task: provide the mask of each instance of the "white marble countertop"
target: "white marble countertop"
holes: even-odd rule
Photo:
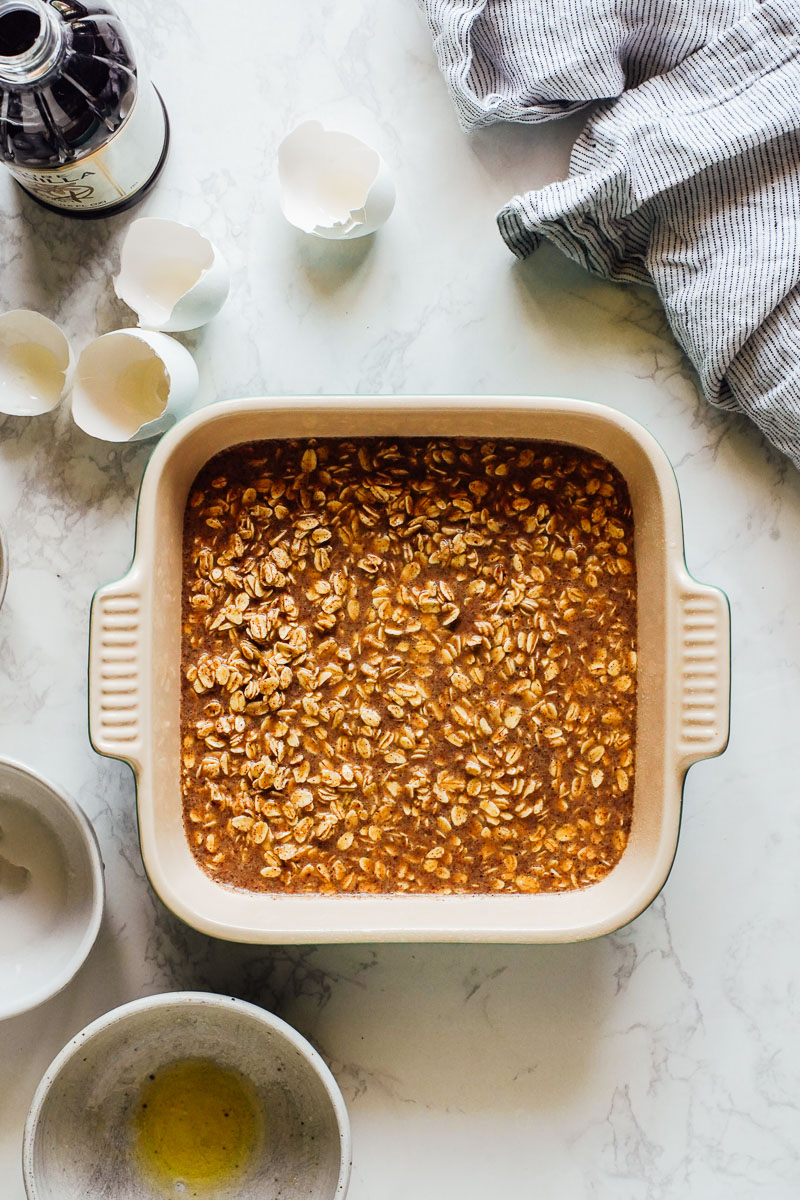
[[[688,567],[696,576],[727,590],[733,611],[732,741],[725,756],[690,770],[677,861],[663,893],[631,927],[595,942],[554,947],[425,945],[258,949],[222,945],[187,930],[158,904],[144,877],[137,843],[132,772],[93,753],[86,729],[87,615],[93,588],[122,574],[131,558],[135,497],[151,444],[112,448],[75,430],[66,411],[30,420],[0,418],[0,518],[10,534],[11,580],[0,618],[0,748],[65,786],[93,819],[106,863],[108,909],[98,944],[78,978],[55,1000],[0,1027],[0,1195],[21,1200],[20,1136],[31,1094],[47,1063],[72,1034],[103,1011],[139,995],[186,987],[231,992],[277,1010],[322,1049],[342,1087],[355,1129],[352,1200],[478,1200],[496,1194],[564,1200],[794,1200],[800,1190],[800,959],[797,948],[800,836],[796,750],[800,704],[800,476],[747,426],[707,407],[649,292],[598,282],[548,248],[517,265],[496,232],[492,214],[514,192],[562,175],[578,123],[462,134],[435,64],[426,27],[412,0],[349,0],[313,5],[247,0],[230,7],[206,0],[119,0],[119,10],[140,37],[172,120],[173,144],[166,172],[137,214],[165,215],[202,225],[234,267],[234,292],[226,309],[205,331],[183,337],[201,367],[202,401],[243,395],[323,393],[561,394],[599,400],[633,415],[657,436],[675,465],[684,505]],[[315,242],[286,226],[278,210],[274,167],[277,142],[299,117],[316,113],[358,113],[371,121],[398,181],[397,211],[377,238],[339,246]],[[109,282],[130,214],[99,222],[72,222],[37,209],[4,178],[0,182],[2,307],[33,306],[63,324],[78,349],[96,334],[131,323]]]

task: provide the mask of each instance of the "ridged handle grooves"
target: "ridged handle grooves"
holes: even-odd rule
[[[678,680],[678,746],[682,765],[687,766],[696,761],[720,754],[727,745],[729,730],[730,680],[730,617],[727,597],[717,589],[700,584],[686,576],[679,584],[678,609],[679,613],[677,674]]]
[[[89,673],[90,738],[95,749],[102,754],[123,759],[134,765],[138,762],[141,747],[142,731],[140,650],[141,646],[141,595],[133,579],[129,576],[123,580],[99,589],[93,600],[91,618]]]

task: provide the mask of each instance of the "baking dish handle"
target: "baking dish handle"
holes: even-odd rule
[[[679,623],[677,652],[679,692],[677,702],[678,754],[681,769],[685,770],[695,762],[721,754],[726,748],[729,736],[731,659],[730,648],[730,610],[727,598],[721,590],[698,582],[682,571],[677,580]]]
[[[95,593],[91,608],[89,657],[89,730],[91,743],[98,753],[126,761],[136,770],[140,764],[144,720],[142,711],[141,626],[142,588],[137,573],[132,570],[125,578],[101,588]]]

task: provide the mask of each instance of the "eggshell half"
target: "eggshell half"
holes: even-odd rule
[[[166,219],[145,217],[132,221],[122,246],[120,270],[114,281],[115,294],[136,312],[140,327],[171,332],[184,331],[200,327],[212,319],[225,304],[230,288],[230,273],[223,257],[211,241],[193,227]]]
[[[124,329],[102,335],[84,348],[77,362],[72,391],[72,415],[77,425],[91,436],[110,442],[126,442],[160,435],[173,425],[188,409],[198,389],[199,379],[196,365],[191,355],[180,343],[162,333],[136,329]]]
[[[36,416],[52,411],[59,403],[66,389],[71,363],[71,351],[67,339],[58,326],[38,312],[32,310],[16,309],[0,315],[0,412],[17,416]]]
[[[387,167],[377,151],[350,133],[325,129],[319,121],[311,120],[299,124],[281,143],[278,154],[278,166],[281,191],[281,208],[287,220],[296,227],[315,236],[332,240],[351,239],[373,233],[385,223],[394,208],[395,186]]]

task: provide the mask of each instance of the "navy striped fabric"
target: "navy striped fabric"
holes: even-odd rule
[[[455,94],[463,122],[470,127],[498,119],[542,121],[564,113],[594,97],[620,96],[597,108],[574,146],[568,179],[511,200],[498,215],[499,230],[518,257],[528,256],[544,237],[594,273],[617,280],[655,285],[676,337],[697,370],[706,397],[717,406],[746,413],[779,449],[800,466],[800,0],[766,0],[762,3],[598,3],[591,0],[496,0],[424,0],[443,70]],[[584,70],[576,86],[560,75],[568,56]],[[634,15],[649,14],[647,25],[634,23]]]

